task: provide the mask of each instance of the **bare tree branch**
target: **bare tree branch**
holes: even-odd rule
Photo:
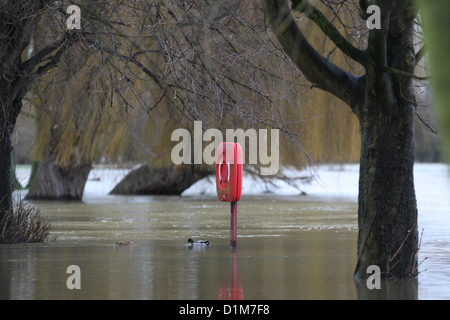
[[[67,33],[65,36],[59,39],[48,45],[42,49],[29,59],[24,62],[20,65],[20,68],[24,75],[25,74],[30,74],[32,71],[36,66],[44,61],[49,59],[49,55],[54,51],[60,48],[65,44],[67,44],[68,39],[67,38]]]
[[[288,4],[287,0],[273,0],[275,1],[264,0],[263,3],[266,16],[272,27],[272,29],[285,50],[293,61],[302,71],[305,76],[316,86],[331,93],[345,102],[352,107],[357,98],[355,92],[359,82],[359,78],[337,66],[317,52],[310,44],[298,27],[290,12],[291,10]]]
[[[427,76],[425,77],[423,77],[415,75],[415,74],[400,70],[388,67],[386,67],[383,69],[387,72],[404,76],[412,78],[423,81],[429,80],[432,78]]]
[[[368,83],[366,87],[368,91],[378,90],[382,88],[385,93],[390,90],[390,81],[385,78],[385,73],[388,66],[387,57],[387,36],[389,28],[392,4],[391,1],[381,0],[379,3],[381,11],[381,29],[374,28],[369,31],[368,52],[371,62],[366,68],[367,80]],[[375,95],[375,92],[369,92],[370,95]]]
[[[319,10],[308,1],[310,0],[292,0],[292,6],[294,10],[301,12],[314,22],[325,34],[330,40],[334,42],[339,49],[350,58],[364,66],[366,66],[368,61],[368,56],[366,51],[363,51],[353,46],[348,40],[344,38],[334,25],[324,16],[320,10]]]
[[[62,38],[45,47],[32,57],[20,65],[19,70],[20,75],[12,85],[11,96],[15,100],[24,98],[29,89],[32,82],[44,74],[49,70],[57,66],[63,54],[68,47],[69,46],[74,44],[73,40],[74,36],[67,33]],[[47,63],[35,69],[38,65],[47,61]],[[53,55],[50,54],[56,51]]]
[[[420,50],[416,53],[415,58],[415,63],[417,66],[420,61],[421,61],[428,51],[428,49],[425,45],[423,46],[422,46]]]

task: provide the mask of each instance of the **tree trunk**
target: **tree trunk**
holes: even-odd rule
[[[358,258],[355,274],[356,278],[367,276],[367,266],[376,265],[380,268],[382,276],[403,278],[417,276],[417,253],[418,249],[417,212],[413,173],[415,152],[414,143],[414,121],[416,112],[415,97],[410,74],[414,71],[415,61],[413,38],[414,19],[416,14],[414,7],[409,0],[404,0],[396,3],[385,1],[383,7],[384,19],[381,30],[373,30],[369,40],[369,58],[373,63],[368,65],[365,92],[365,101],[360,108],[354,108],[360,122],[361,144],[358,221],[359,228],[358,245]],[[408,75],[384,71],[385,65]]]
[[[12,139],[15,125],[17,118],[22,106],[21,101],[11,101],[7,86],[0,89],[0,221],[8,214],[13,212],[12,191],[11,171],[12,169]]]
[[[358,221],[359,230],[358,241],[358,259],[355,274],[356,278],[367,276],[367,268],[371,265],[376,265],[380,267],[382,276],[410,277],[417,273],[417,210],[413,177],[414,153],[414,127],[415,107],[410,104],[390,107],[396,111],[394,115],[382,108],[366,108],[367,112],[360,118],[361,124],[361,152],[360,167]],[[384,104],[380,102],[379,106]]]
[[[12,142],[12,134],[13,128],[8,122],[0,110],[0,128],[5,128],[0,134],[0,222],[5,216],[5,215],[12,212],[12,200],[11,177],[11,164]]]
[[[413,0],[379,0],[374,2],[381,10],[379,27],[369,30],[367,49],[363,50],[353,46],[327,18],[310,1],[302,0],[276,0],[263,0],[264,10],[273,30],[284,50],[303,73],[315,86],[331,93],[349,105],[360,121],[361,144],[358,221],[359,229],[357,266],[354,274],[355,278],[367,278],[367,266],[377,265],[384,276],[407,277],[417,274],[417,208],[413,181],[415,100],[412,85],[412,75],[417,62],[413,44],[414,20],[417,14]],[[366,72],[363,76],[358,77],[340,68],[315,50],[310,44],[292,15],[292,10],[300,11],[309,17],[343,53],[363,66]],[[362,13],[366,12],[368,2],[360,0],[360,8]]]
[[[0,232],[2,235],[1,243],[6,240],[2,237],[6,234],[13,234],[12,238],[8,239],[7,242],[21,242],[22,240],[18,231],[18,226],[14,219],[12,191],[13,184],[11,171],[12,169],[12,138],[16,120],[22,106],[21,101],[18,102],[6,103],[9,99],[9,95],[0,89],[0,128],[2,129],[0,132],[0,224],[2,228]]]
[[[92,167],[90,163],[82,163],[70,164],[67,166],[60,166],[52,156],[50,152],[45,152],[39,163],[39,165],[30,187],[28,194],[26,195],[26,199],[33,200],[74,200],[79,201],[82,199],[85,185],[90,171]]]
[[[117,184],[110,194],[160,195],[179,195],[197,181],[212,173],[211,171],[204,169],[200,166],[192,165],[182,165],[159,168],[152,168],[147,165],[143,165],[137,169],[130,172],[122,181]]]

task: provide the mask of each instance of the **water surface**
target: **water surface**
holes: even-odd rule
[[[419,259],[424,260],[418,280],[382,282],[382,290],[368,290],[365,283],[355,283],[352,277],[356,261],[357,217],[357,204],[353,197],[302,195],[280,196],[273,195],[255,196],[243,196],[238,205],[238,243],[236,251],[229,248],[230,217],[230,205],[209,196],[191,196],[127,197],[123,196],[89,197],[83,202],[34,202],[52,222],[54,242],[34,244],[0,245],[0,299],[364,299],[368,298],[435,299],[450,299],[450,236],[449,209],[450,193],[444,182],[438,188],[437,175],[446,175],[442,167],[424,167],[416,176],[422,183],[417,186],[420,230],[424,230]],[[69,276],[66,272],[69,265],[78,265],[81,271],[81,290],[68,290],[66,283]],[[212,246],[205,248],[190,248],[184,245],[189,237],[211,240]],[[117,247],[113,245],[116,241],[129,239],[137,243],[136,247]]]

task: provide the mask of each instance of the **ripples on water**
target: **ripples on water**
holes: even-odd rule
[[[82,203],[38,202],[42,212],[51,219],[57,241],[43,244],[0,245],[0,299],[256,299],[329,299],[396,298],[450,299],[450,267],[449,196],[448,188],[431,189],[419,184],[417,188],[420,216],[420,227],[424,229],[420,259],[428,258],[422,265],[422,272],[418,281],[382,283],[382,290],[370,291],[353,281],[352,274],[356,261],[357,205],[354,199],[307,196],[244,196],[238,205],[238,246],[236,252],[229,249],[230,206],[211,197],[127,197],[109,196],[106,200],[92,200]],[[68,276],[66,270],[69,265],[78,265],[81,270],[81,290],[67,290],[66,283]],[[211,247],[190,249],[184,245],[188,237],[211,239]],[[128,239],[138,243],[135,247],[113,247],[116,241]]]

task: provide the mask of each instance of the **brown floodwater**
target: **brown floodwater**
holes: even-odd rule
[[[449,268],[438,274],[419,276],[419,280],[382,282],[380,290],[369,290],[365,283],[355,283],[352,276],[356,261],[357,217],[357,204],[349,199],[296,196],[278,197],[268,195],[243,197],[238,204],[238,238],[236,250],[230,249],[230,204],[217,201],[214,197],[161,196],[145,197],[108,196],[107,200],[82,202],[34,202],[51,221],[56,241],[39,244],[0,245],[0,299],[340,299],[391,298],[414,299],[421,298],[421,289],[423,298],[449,298]],[[428,258],[436,256],[434,260],[427,259],[428,268],[448,262],[450,258],[435,248],[446,245],[449,236],[447,232],[447,238],[424,244]],[[67,282],[71,274],[66,271],[72,264],[79,267],[79,289],[69,289]],[[184,244],[190,238],[211,240],[210,247],[190,248]],[[132,247],[118,247],[113,244],[121,240],[133,240],[137,245]]]

